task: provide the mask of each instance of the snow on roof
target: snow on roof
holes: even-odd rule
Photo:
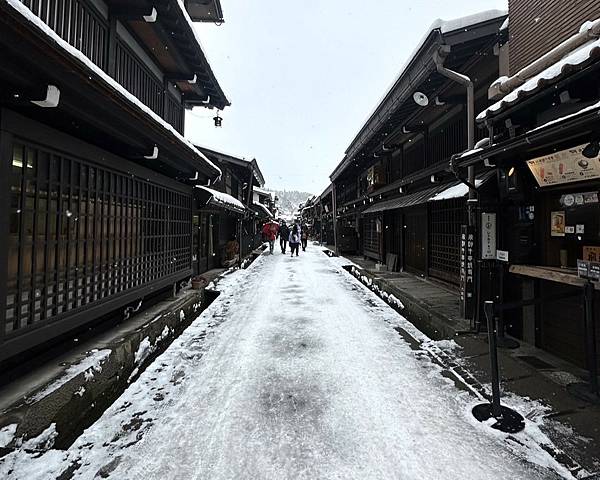
[[[501,26],[499,30],[501,32],[509,28],[509,18],[508,16]]]
[[[461,198],[465,196],[469,193],[469,187],[463,183],[459,183],[459,184],[452,186],[441,192],[431,197],[430,197],[428,201],[437,201],[453,199],[457,198]],[[478,188],[484,181],[483,179],[479,179],[475,181],[475,187]]]
[[[239,210],[245,210],[244,205],[237,199],[230,195],[223,192],[218,191],[205,186],[196,185],[196,188],[203,190],[212,195],[212,200],[218,204],[229,206]]]
[[[555,119],[537,127],[531,130],[529,133],[537,131],[548,127],[555,124],[563,122],[569,119],[574,118],[596,109],[600,109],[600,102],[590,105],[583,108],[578,111],[562,117]]]
[[[269,196],[272,200],[273,196],[273,193],[262,188],[258,187],[254,187],[253,190],[255,192],[259,194]]]
[[[7,4],[20,14],[43,34],[55,43],[64,51],[83,64],[84,67],[94,72],[101,80],[107,84],[127,101],[135,106],[154,121],[173,135],[194,154],[200,157],[212,168],[221,174],[220,168],[214,164],[203,154],[197,149],[193,145],[190,141],[186,139],[170,124],[163,119],[94,63],[82,52],[64,40],[19,0],[0,0]]]
[[[268,217],[273,218],[274,216],[270,210],[264,205],[258,202],[254,201],[253,204],[261,209],[266,213]]]
[[[600,38],[594,38],[568,53],[559,60],[525,82],[503,98],[480,113],[477,117],[477,121],[482,121],[489,117],[498,113],[502,110],[517,103],[523,98],[532,95],[538,91],[557,81],[564,76],[569,74],[574,67],[579,67],[590,60],[600,56]],[[493,84],[503,83],[511,80],[517,77],[523,77],[523,72],[530,66],[527,66],[509,79],[505,77],[499,79]],[[590,29],[600,21],[600,19],[593,22],[587,22],[580,28],[580,33]],[[555,51],[571,40],[571,37],[551,51],[544,55],[541,59],[551,56]]]
[[[381,107],[385,100],[392,92],[398,83],[405,74],[407,69],[424,45],[431,34],[435,31],[440,31],[443,35],[458,30],[465,29],[471,26],[488,21],[500,18],[509,14],[506,10],[491,9],[478,13],[450,20],[437,19],[433,22],[407,58],[396,77],[387,89],[374,108],[368,115],[350,144],[345,153],[349,152],[353,144],[357,141],[369,122],[376,114]],[[339,168],[345,164],[347,157],[344,157],[334,170],[331,176],[335,175]]]

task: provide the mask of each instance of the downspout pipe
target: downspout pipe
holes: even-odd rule
[[[433,59],[438,73],[451,80],[465,87],[467,95],[467,107],[468,151],[474,150],[475,140],[475,101],[474,84],[470,77],[459,73],[445,67],[444,62],[446,57],[450,51],[450,47],[446,45],[442,45],[433,55]],[[475,210],[474,207],[477,202],[477,191],[475,187],[475,170],[474,166],[469,166],[467,172],[467,182],[463,181],[458,175],[455,176],[469,187],[469,192],[467,204],[468,220],[469,227],[473,229],[476,228]],[[476,331],[479,331],[479,318],[480,314],[479,310],[481,289],[480,282],[481,271],[480,270],[481,265],[478,260],[477,265],[475,292],[475,298],[476,304],[471,318],[472,324]],[[451,168],[454,168],[454,158],[451,161]]]
[[[467,98],[467,118],[468,150],[473,150],[475,143],[475,102],[474,83],[468,76],[454,71],[445,67],[444,64],[445,58],[449,52],[449,46],[442,45],[438,51],[434,53],[433,58],[438,73],[449,79],[462,85],[466,88]],[[469,226],[475,226],[474,210],[473,207],[477,200],[477,192],[475,188],[475,171],[474,166],[469,166],[467,173],[467,181],[462,183],[469,185],[468,208],[468,216]]]

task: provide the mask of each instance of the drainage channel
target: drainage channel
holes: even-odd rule
[[[0,458],[12,451],[25,441],[36,437],[53,425],[57,433],[53,449],[68,449],[82,433],[96,421],[146,369],[160,355],[190,326],[193,321],[219,297],[220,291],[206,289],[199,291],[188,291],[183,296],[148,312],[139,313],[150,318],[141,322],[132,330],[122,331],[126,325],[121,326],[110,333],[115,337],[107,341],[103,339],[102,345],[87,352],[86,357],[71,365],[66,365],[62,373],[40,387],[28,392],[26,396],[0,412],[0,429],[10,425],[16,426],[12,441],[6,445],[0,446]]]

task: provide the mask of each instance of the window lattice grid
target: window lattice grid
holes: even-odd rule
[[[164,108],[164,91],[162,83],[122,41],[118,40],[116,46],[115,79],[124,87],[157,114],[162,116]],[[166,119],[172,123],[170,118]]]
[[[191,258],[191,196],[133,176],[99,167],[85,161],[21,142],[14,142],[10,183],[10,211],[6,319],[5,330],[7,334],[16,334],[37,323],[56,319],[66,313],[177,273],[189,271]]]
[[[83,1],[79,0],[20,0],[27,7],[62,38],[70,44],[82,52],[99,67],[105,70],[107,65],[108,51],[108,26],[106,20],[100,16],[97,12]]]
[[[466,221],[466,209],[465,200],[461,198],[443,201],[430,202],[430,273],[442,279],[455,283],[459,282],[460,270],[460,245],[461,227]]]
[[[371,252],[379,252],[379,235],[377,232],[377,221],[376,217],[366,217],[364,221],[364,231],[363,235],[364,249]]]

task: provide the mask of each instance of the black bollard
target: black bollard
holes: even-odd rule
[[[500,388],[499,369],[497,353],[497,334],[495,320],[495,310],[493,301],[486,301],[484,305],[484,311],[487,320],[488,336],[488,341],[490,353],[490,362],[492,386],[492,402],[476,405],[472,410],[474,417],[481,422],[494,418],[497,422],[492,425],[492,428],[508,433],[515,433],[523,430],[525,426],[523,417],[515,411],[507,407],[501,405],[500,398]]]

